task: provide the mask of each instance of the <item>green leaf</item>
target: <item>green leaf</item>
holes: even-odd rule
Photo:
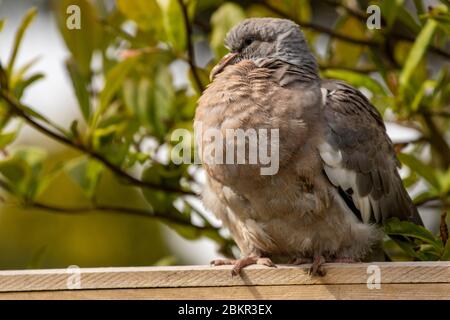
[[[408,221],[401,221],[396,218],[388,220],[385,224],[384,227],[386,234],[391,235],[398,235],[416,238],[421,240],[427,243],[435,244],[439,247],[437,239],[433,235],[430,231],[429,231],[423,227]]]
[[[404,6],[400,6],[399,8],[398,6],[397,19],[415,34],[418,34],[421,30],[421,25],[417,23],[413,16],[411,14]]]
[[[48,125],[54,129],[55,129],[67,137],[67,133],[63,128],[56,124],[51,121],[47,118],[31,108],[23,104],[22,104],[13,97],[9,97],[16,102],[16,106],[20,109],[25,113],[32,117],[44,122]],[[40,77],[37,78],[40,79]],[[31,81],[32,82],[36,80]]]
[[[14,73],[11,77],[10,83],[10,87],[14,88],[19,81],[23,80],[23,79],[25,75],[34,64],[38,61],[40,57],[35,57],[14,72]]]
[[[382,15],[383,15],[386,20],[388,29],[392,29],[391,28],[397,16],[398,10],[402,5],[403,7],[404,0],[391,0],[389,1],[383,1],[380,3],[380,7]]]
[[[7,145],[11,144],[17,137],[19,130],[14,130],[16,131],[5,133],[0,133],[0,149],[4,149]]]
[[[14,158],[4,160],[0,161],[0,173],[10,181],[11,181],[18,184],[24,179],[27,173],[27,169],[23,163]]]
[[[93,159],[90,159],[86,157],[80,157],[70,162],[66,167],[68,174],[71,178],[82,190],[87,197],[91,200],[95,195],[96,189],[97,187],[104,169],[103,165],[99,162]]]
[[[421,203],[422,203],[428,200],[429,199],[435,199],[438,194],[437,195],[436,191],[432,192],[433,191],[425,191],[421,193],[414,197],[414,204]]]
[[[80,110],[83,117],[88,123],[91,113],[91,109],[90,98],[88,90],[89,84],[89,78],[87,78],[80,72],[79,68],[76,63],[73,59],[69,59],[66,63],[66,67],[69,73],[72,83],[73,88],[78,101]]]
[[[402,236],[417,239],[423,242],[432,246],[436,253],[440,255],[443,249],[442,243],[438,238],[434,237],[432,233],[422,226],[406,221],[401,221],[396,218],[387,221],[384,225],[384,229],[386,234],[390,236]]]
[[[331,65],[342,67],[354,67],[358,62],[361,56],[365,49],[365,47],[360,45],[351,44],[347,42],[335,39],[330,42],[332,46]],[[351,34],[355,38],[360,39],[364,39],[366,25],[359,20],[355,18],[351,17],[344,17],[339,20],[339,22],[335,25],[335,29],[339,31],[342,34]]]
[[[130,152],[127,156],[125,167],[129,168],[133,166],[137,163],[141,164],[141,165],[151,158],[149,154],[141,152]]]
[[[175,95],[174,89],[173,87],[171,74],[167,68],[161,68],[157,71],[151,91],[150,109],[148,114],[149,120],[155,130],[156,136],[162,139],[168,130],[166,123],[170,118],[171,112],[172,114]]]
[[[228,31],[235,25],[244,19],[245,19],[245,14],[242,8],[238,5],[233,3],[228,2],[220,6],[214,13],[211,17],[212,32],[210,42],[217,58],[219,58],[225,55],[228,51],[224,46],[223,42]]]
[[[180,188],[180,178],[186,168],[183,166],[177,166],[171,162],[168,166],[158,163],[154,163],[143,171],[141,179],[146,182],[150,182],[156,185],[162,185],[175,188]],[[168,213],[176,211],[173,206],[173,202],[176,198],[175,195],[160,191],[145,189],[141,189],[145,198],[155,211],[158,211]],[[179,214],[176,214],[179,219]]]
[[[98,10],[93,1],[87,0],[60,0],[54,2],[56,6],[56,16],[59,29],[67,47],[71,53],[79,68],[79,70],[85,77],[89,77],[91,73],[91,62],[94,51],[102,46],[102,39],[106,37],[101,26]],[[67,24],[71,19],[71,15],[67,13],[67,8],[72,5],[77,5],[80,9],[80,29],[74,28],[69,29]]]
[[[180,5],[177,0],[157,0],[158,3],[162,11],[163,17],[163,22],[167,37],[167,39],[170,44],[176,51],[181,52],[185,51],[186,47],[187,39],[186,40],[187,32],[185,28],[185,23],[183,14],[182,9]]]
[[[450,190],[450,168],[446,171],[441,171],[437,176],[438,181],[440,186],[440,193],[443,195],[447,194]]]
[[[123,89],[123,94],[126,106],[136,115],[142,125],[149,129],[149,133],[155,136],[162,141],[168,130],[167,122],[174,117],[175,91],[173,87],[172,78],[168,67],[161,67],[154,70],[153,78],[143,77],[139,79],[127,79],[124,84]]]
[[[127,0],[117,0],[117,5],[119,10],[129,19],[133,20],[138,26],[141,30],[148,31],[154,33],[160,33],[163,29],[162,16],[162,12],[156,0],[135,0],[131,1]]]
[[[399,81],[400,85],[400,92],[404,97],[405,92],[409,85],[411,78],[424,55],[429,44],[432,38],[437,26],[437,22],[433,19],[429,19],[424,27],[418,36],[408,56],[405,64],[400,75]]]
[[[448,239],[447,242],[444,248],[443,253],[440,259],[442,261],[450,261],[450,242]]]
[[[351,71],[335,69],[327,69],[321,73],[323,77],[329,78],[340,79],[345,81],[357,87],[364,87],[371,91],[372,93],[380,95],[386,95],[385,89],[384,89],[379,82],[367,75]]]
[[[0,33],[2,31],[5,23],[5,20],[0,20]]]
[[[448,21],[444,21],[437,19],[436,20],[438,21],[440,29],[441,29],[448,35],[450,35],[450,22]]]
[[[391,237],[393,238],[390,238],[409,258],[410,259],[419,258],[419,256],[417,253],[417,245],[410,241],[396,237]]]
[[[112,116],[102,120],[99,124],[98,128],[94,130],[92,137],[92,145],[94,150],[103,155],[112,163],[118,166],[122,166],[130,149],[130,145],[133,137],[138,129],[137,123],[134,119],[126,117],[124,114],[118,114],[113,112],[116,110],[112,110]]]
[[[30,25],[33,21],[37,14],[37,9],[33,7],[33,8],[29,9],[22,20],[22,21],[16,33],[13,46],[12,52],[8,63],[7,70],[8,76],[11,77],[12,72],[19,48],[26,30]]]
[[[433,80],[427,80],[422,83],[422,84],[419,90],[415,96],[413,101],[411,105],[411,110],[413,111],[417,111],[420,107],[425,95],[431,95],[430,91],[433,92],[437,85],[437,81]]]
[[[11,111],[6,105],[4,102],[0,100],[0,131],[4,129],[7,124],[9,123],[12,118],[13,115]]]
[[[35,82],[40,80],[44,78],[44,74],[40,73],[37,73],[25,79],[22,79],[16,83],[14,87],[12,89],[14,90],[14,94],[17,99],[21,98],[26,88],[33,84]]]
[[[96,112],[95,120],[97,121],[99,116],[104,112],[113,98],[117,91],[121,88],[122,84],[130,71],[134,68],[138,60],[136,56],[132,58],[129,58],[117,64],[110,70],[106,76],[105,83],[104,87],[100,94],[100,108]]]
[[[422,161],[411,155],[403,153],[399,153],[398,156],[399,160],[425,179],[426,181],[437,189],[439,188],[439,182],[436,177],[434,168],[422,162]]]
[[[414,0],[414,4],[416,9],[417,14],[419,15],[424,13],[425,11],[424,7],[423,0]]]
[[[43,167],[43,163],[46,157],[46,153],[43,150],[36,148],[29,147],[16,150],[11,156],[4,160],[0,161],[0,173],[8,180],[10,189],[16,196],[23,197],[26,199],[33,199],[39,190],[39,186],[42,180]]]

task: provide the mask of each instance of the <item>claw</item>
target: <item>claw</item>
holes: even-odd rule
[[[231,265],[235,264],[236,260],[228,259],[215,259],[210,262],[210,266],[216,266],[227,265]]]
[[[323,256],[319,255],[315,255],[313,261],[313,263],[309,270],[309,275],[314,276],[324,276],[326,275],[326,271],[323,266],[324,262],[325,264],[325,259]]]
[[[230,265],[234,265],[231,272],[232,276],[240,275],[241,270],[247,266],[256,264],[263,265],[276,268],[276,265],[272,262],[270,258],[262,257],[257,257],[251,256],[240,259],[236,260],[230,259],[217,259],[210,262],[211,266]]]

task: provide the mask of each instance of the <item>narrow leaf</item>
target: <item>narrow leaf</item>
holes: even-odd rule
[[[331,78],[343,80],[357,87],[364,87],[371,91],[372,93],[380,95],[386,95],[385,89],[381,85],[381,84],[369,76],[367,75],[351,71],[335,69],[328,69],[324,71],[323,70],[322,75],[327,78]]]
[[[214,13],[211,18],[212,31],[210,41],[212,47],[215,53],[217,58],[219,58],[223,56],[227,53],[227,49],[223,46],[223,40],[225,37],[227,32],[236,24],[245,18],[245,14],[243,10],[239,5],[232,3],[227,2],[221,6]]]
[[[151,31],[155,33],[158,33],[162,31],[162,18],[161,20],[162,13],[160,8],[156,0],[135,0],[131,1],[127,0],[118,0],[117,3],[118,9],[128,18],[132,20],[137,24],[139,28],[145,31]]]
[[[17,54],[25,32],[36,16],[37,14],[37,9],[33,7],[29,10],[28,11],[24,17],[16,33],[15,37],[12,51],[7,68],[8,76],[11,77],[12,72],[17,55]]]
[[[178,0],[156,0],[161,8],[163,15],[163,22],[165,31],[167,36],[167,40],[174,49],[179,52],[183,52],[186,47],[186,32],[184,18],[181,7]]]
[[[439,182],[434,173],[434,168],[422,162],[422,161],[411,155],[403,153],[400,153],[398,156],[399,160],[425,179],[429,183],[436,188],[439,188]]]
[[[437,27],[437,23],[434,19],[429,19],[424,27],[418,36],[408,56],[405,64],[399,78],[400,86],[400,91],[403,95],[407,87],[416,68],[420,62],[423,57],[430,42]]]
[[[138,59],[135,58],[129,58],[119,63],[112,68],[108,73],[106,77],[104,89],[102,91],[100,95],[100,107],[98,112],[103,112],[107,107],[110,102],[116,93],[121,87],[124,80],[135,65]]]
[[[73,59],[69,59],[66,64],[66,67],[69,73],[72,83],[73,88],[79,104],[79,107],[84,119],[87,121],[89,120],[91,113],[91,108],[89,92],[88,91],[89,79],[84,76],[80,71],[76,63]]]
[[[72,160],[66,167],[67,172],[72,179],[82,190],[85,195],[90,199],[95,195],[96,189],[101,177],[104,168],[101,163],[95,160],[83,157]]]
[[[435,237],[434,237],[432,233],[422,226],[406,221],[401,221],[395,218],[387,221],[384,226],[384,229],[387,235],[392,236],[396,236],[396,235],[415,238],[420,240],[428,244],[432,245],[435,250],[440,253],[442,250],[442,242]]]

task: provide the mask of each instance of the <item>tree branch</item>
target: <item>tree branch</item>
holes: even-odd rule
[[[366,74],[374,72],[378,72],[378,69],[374,67],[368,66],[359,67],[339,66],[336,65],[336,66],[331,65],[319,64],[319,68],[320,70],[333,69],[337,69],[355,72],[358,73],[362,73]]]
[[[24,205],[24,206],[47,211],[52,213],[69,214],[71,215],[76,214],[88,214],[94,211],[107,212],[111,213],[131,215],[141,217],[158,219],[159,220],[184,226],[193,227],[201,232],[208,231],[218,232],[219,229],[208,225],[206,226],[196,226],[182,219],[165,214],[137,208],[121,207],[102,205],[97,205],[90,207],[80,207],[76,208],[70,207],[63,207],[46,204],[39,202],[32,202]]]
[[[363,12],[359,10],[354,9],[347,5],[338,1],[332,0],[323,0],[325,4],[336,8],[338,7],[344,9],[348,14],[353,16],[356,18],[364,20],[367,19],[367,15]],[[410,42],[415,42],[415,38],[404,34],[400,34],[395,32],[393,32],[388,34],[384,33],[385,35],[393,38],[397,40],[402,40]],[[450,53],[449,53],[442,49],[434,46],[430,44],[428,47],[430,51],[441,56],[445,58],[450,59]],[[382,24],[386,25],[385,18],[381,17]]]
[[[446,118],[450,118],[450,110],[442,109],[444,110],[431,110],[433,111],[425,110],[421,110],[421,113],[431,116],[441,117]]]
[[[312,29],[325,34],[329,35],[330,37],[345,41],[350,43],[375,47],[379,47],[380,43],[372,40],[354,38],[341,33],[339,33],[331,29],[314,23],[298,21],[300,20],[295,19],[288,14],[266,2],[262,2],[261,5],[262,5],[276,14],[282,17],[290,19],[295,22],[303,28]]]
[[[162,185],[144,181],[138,179],[123,170],[111,162],[105,157],[91,150],[87,147],[85,145],[79,144],[43,126],[25,112],[17,100],[4,90],[0,90],[0,96],[10,107],[15,114],[26,121],[29,125],[50,138],[84,153],[104,164],[109,169],[118,176],[124,179],[135,186],[159,190],[161,191],[186,195],[196,195],[194,192]]]
[[[434,196],[414,202],[414,204],[416,207],[423,206],[428,206],[430,202],[432,202],[437,201],[441,199],[439,196]]]
[[[192,38],[192,28],[189,20],[188,11],[186,6],[183,0],[178,0],[178,2],[182,11],[185,28],[186,32],[187,48],[188,53],[187,60],[193,75],[195,83],[200,93],[205,89],[202,83],[194,62],[195,53]]]

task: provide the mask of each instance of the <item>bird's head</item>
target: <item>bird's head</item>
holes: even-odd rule
[[[242,60],[251,60],[256,61],[260,59],[269,58],[280,60],[293,65],[300,66],[303,64],[311,64],[316,67],[316,60],[309,50],[304,36],[298,25],[291,20],[275,18],[251,18],[243,21],[231,29],[228,33],[225,40],[225,45],[230,51],[213,69],[210,77],[212,79],[229,65],[234,64]]]

